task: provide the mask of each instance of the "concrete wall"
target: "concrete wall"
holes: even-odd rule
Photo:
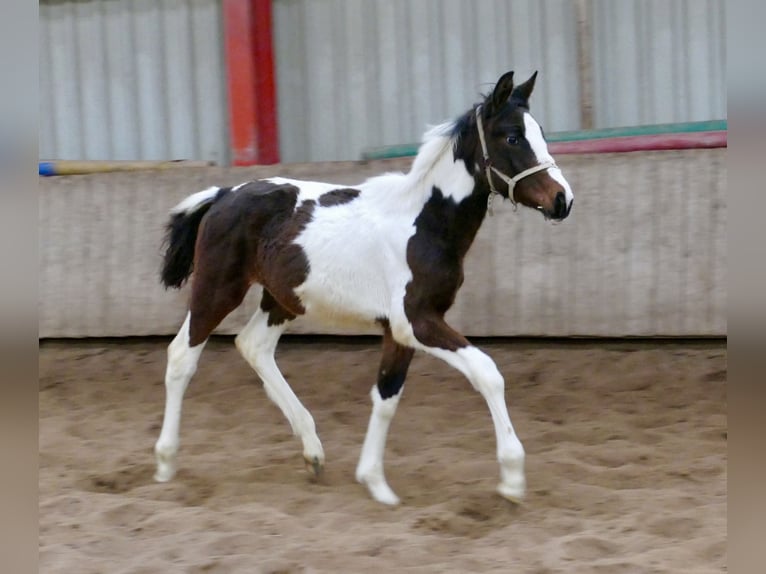
[[[706,336],[726,334],[726,149],[564,156],[558,159],[577,196],[571,217],[561,225],[545,224],[537,213],[522,209],[515,214],[509,204],[496,203],[494,217],[487,219],[467,259],[466,281],[449,316],[452,324],[468,335]],[[253,168],[214,168],[50,178],[40,179],[39,336],[46,337],[126,336],[175,333],[183,318],[188,291],[164,291],[158,282],[162,232],[168,210],[184,196],[213,184],[225,185],[274,174],[352,184],[381,171],[409,168],[409,158],[362,163],[299,164]],[[235,333],[244,323],[257,302],[249,300],[223,323],[218,333]],[[335,332],[307,322],[296,321],[291,332]]]

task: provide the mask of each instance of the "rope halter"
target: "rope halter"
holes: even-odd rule
[[[513,197],[513,191],[517,183],[521,180],[529,176],[541,171],[557,167],[554,161],[547,161],[522,171],[514,176],[510,177],[499,170],[492,165],[489,156],[485,138],[481,115],[481,104],[476,109],[476,115],[478,132],[482,150],[486,176],[490,188],[490,192],[487,203],[487,209],[490,215],[493,215],[492,206],[492,202],[495,195],[501,195],[495,188],[492,180],[491,173],[493,172],[503,181],[508,185],[508,199],[512,202],[515,211],[517,208],[517,203]]]

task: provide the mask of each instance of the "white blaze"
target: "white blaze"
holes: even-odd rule
[[[538,163],[549,162],[555,162],[549,151],[541,129],[539,125],[530,113],[524,113],[525,136],[537,158]],[[569,184],[558,167],[548,169],[548,174],[564,188],[566,202],[569,208],[573,200],[573,193]]]

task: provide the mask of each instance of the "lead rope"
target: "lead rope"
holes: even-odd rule
[[[492,203],[495,195],[501,195],[495,188],[491,177],[492,171],[508,185],[508,198],[513,205],[514,213],[518,208],[518,204],[513,198],[513,191],[517,182],[524,178],[533,174],[553,167],[557,167],[555,163],[548,161],[524,170],[513,177],[509,177],[491,165],[491,161],[488,154],[483,127],[481,115],[481,104],[476,109],[476,115],[478,132],[483,155],[486,176],[490,189],[490,193],[487,202],[487,210],[489,215],[493,216]]]

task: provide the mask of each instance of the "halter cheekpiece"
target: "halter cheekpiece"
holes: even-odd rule
[[[495,195],[501,195],[495,188],[492,181],[491,172],[493,172],[508,185],[508,199],[512,202],[515,211],[517,207],[517,203],[513,198],[513,191],[517,183],[521,180],[529,176],[541,171],[557,167],[555,162],[547,161],[522,171],[514,176],[510,177],[503,173],[492,165],[489,156],[484,133],[481,115],[481,105],[476,107],[476,115],[478,132],[483,155],[486,176],[490,189],[490,193],[487,203],[487,209],[490,215],[492,215],[492,201]]]

